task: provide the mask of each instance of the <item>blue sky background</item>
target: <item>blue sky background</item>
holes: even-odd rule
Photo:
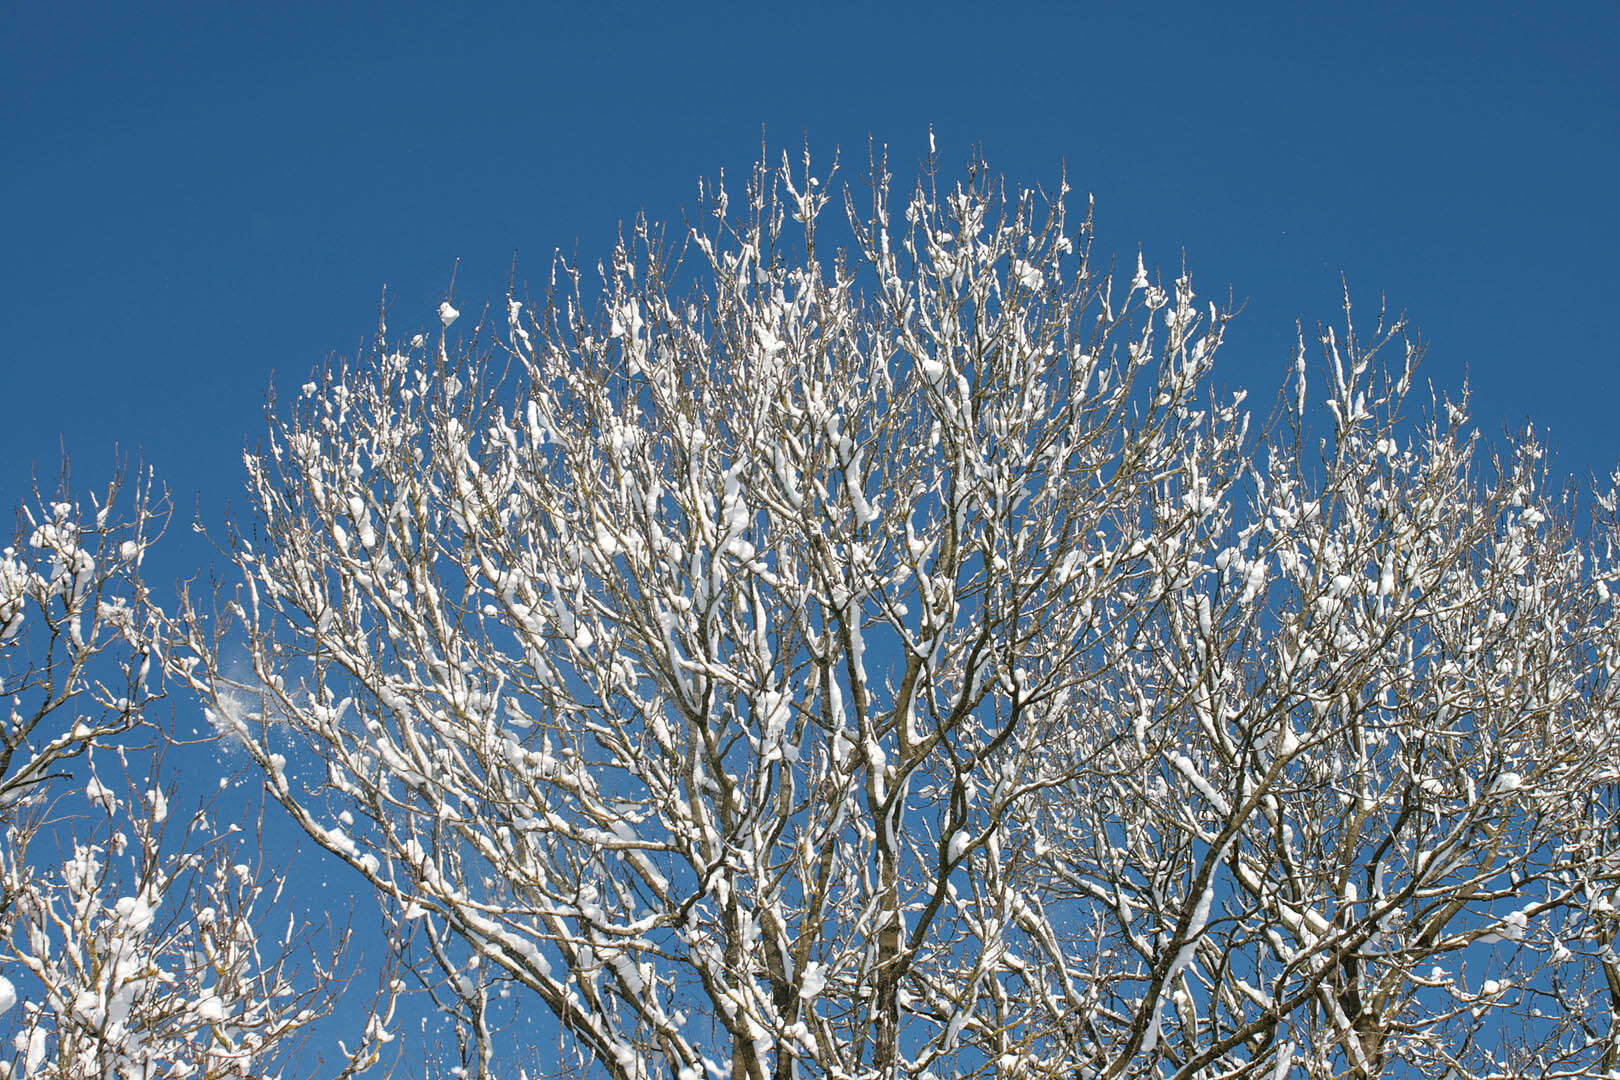
[[[1096,195],[1100,250],[1175,271],[1183,251],[1202,295],[1244,300],[1219,377],[1266,393],[1282,378],[1294,321],[1334,319],[1342,270],[1365,311],[1385,294],[1431,341],[1427,376],[1445,387],[1472,377],[1480,426],[1492,434],[1530,418],[1548,429],[1568,471],[1606,473],[1620,458],[1614,427],[1620,89],[1620,9],[1608,4],[1411,6],[1367,4],[1213,12],[1215,5],[901,4],[533,5],[457,10],[440,5],[47,5],[26,0],[12,7],[0,43],[1,206],[0,499],[11,505],[36,467],[52,475],[64,444],[84,480],[104,475],[117,448],[154,464],[188,516],[197,500],[211,523],[240,489],[239,451],[260,431],[267,387],[293,388],[332,351],[353,355],[374,328],[382,286],[395,296],[394,330],[429,324],[459,258],[456,303],[469,314],[502,296],[515,251],[520,275],[542,280],[554,248],[598,257],[637,211],[677,221],[700,175],[740,174],[759,152],[762,123],[770,144],[863,161],[868,137],[891,146],[897,177],[908,180],[933,124],[944,160],[956,165],[979,143],[994,168],[1023,183],[1051,182],[1065,161],[1076,189]]]
[[[172,489],[182,517],[219,528],[227,500],[241,501],[240,451],[261,433],[266,390],[292,391],[329,353],[355,354],[373,331],[382,287],[397,299],[389,323],[396,333],[430,325],[459,258],[455,303],[468,315],[502,298],[515,251],[520,279],[544,280],[555,248],[599,258],[637,211],[677,222],[703,175],[742,175],[767,137],[773,153],[801,146],[863,164],[868,138],[889,145],[898,181],[909,182],[932,124],[945,162],[959,165],[975,147],[1018,184],[1052,183],[1064,162],[1079,196],[1096,196],[1100,252],[1176,272],[1184,253],[1201,295],[1242,301],[1216,377],[1267,402],[1286,371],[1295,323],[1336,319],[1342,270],[1362,311],[1406,309],[1431,346],[1425,374],[1446,389],[1472,379],[1478,424],[1491,435],[1530,419],[1548,432],[1564,472],[1605,475],[1620,459],[1615,422],[1620,65],[1620,8],[1612,4],[1282,5],[1219,12],[1213,4],[894,3],[511,5],[458,10],[445,5],[50,5],[24,0],[9,5],[0,37],[0,162],[0,505],[15,505],[36,469],[53,478],[64,446],[85,483],[107,476],[116,452],[142,456]],[[182,527],[149,565],[164,583],[204,566],[208,551]]]

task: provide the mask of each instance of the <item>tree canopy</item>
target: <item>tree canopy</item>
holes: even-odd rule
[[[464,1075],[511,1075],[520,1060],[622,1080],[653,1078],[1603,1076],[1620,1067],[1616,812],[1616,494],[1560,486],[1531,430],[1489,444],[1471,429],[1466,404],[1414,380],[1420,350],[1402,319],[1353,313],[1299,343],[1288,387],[1260,414],[1213,377],[1230,312],[1198,302],[1190,275],[1117,277],[1092,255],[1092,220],[1067,209],[1068,189],[1016,190],[976,164],[959,182],[932,171],[906,191],[873,159],[864,192],[815,176],[809,161],[754,170],[735,208],[723,183],[704,187],[701,223],[673,239],[642,220],[600,266],[557,260],[543,298],[516,295],[470,330],[447,300],[436,333],[377,338],[372,356],[319,372],[245,460],[251,508],[226,541],[237,578],[225,592],[189,594],[164,629],[163,669],[256,764],[274,801],[380,897],[403,965],[453,1025]],[[523,1042],[534,1010],[562,1035],[554,1050]]]

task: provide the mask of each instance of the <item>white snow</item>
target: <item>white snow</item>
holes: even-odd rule
[[[119,804],[115,794],[101,783],[98,777],[93,774],[85,789],[85,796],[93,804],[102,807],[109,815],[117,812]]]
[[[36,1025],[29,1033],[19,1032],[16,1037],[16,1045],[19,1051],[25,1051],[23,1071],[24,1077],[32,1076],[44,1061],[46,1050],[46,1028],[42,1025]]]
[[[1199,792],[1223,816],[1232,813],[1228,802],[1198,770],[1193,762],[1185,755],[1178,754],[1172,759],[1177,768]]]
[[[801,976],[799,995],[804,1000],[811,1000],[823,990],[826,984],[826,970],[823,964],[813,961],[806,964]]]
[[[1510,912],[1503,920],[1503,924],[1499,934],[1500,938],[1508,941],[1517,942],[1523,941],[1528,929],[1528,915],[1524,910]]]
[[[1272,1075],[1272,1080],[1283,1080],[1291,1068],[1296,1048],[1294,1042],[1290,1041],[1285,1043],[1280,1047]]]
[[[1508,771],[1498,776],[1492,784],[1490,790],[1491,794],[1503,794],[1519,790],[1523,783],[1523,778],[1519,773]]]

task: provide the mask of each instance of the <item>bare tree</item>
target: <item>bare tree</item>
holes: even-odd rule
[[[873,161],[869,206],[843,195],[849,234],[834,254],[819,230],[831,195],[807,160],[753,172],[739,217],[722,185],[701,190],[710,220],[671,247],[641,222],[591,286],[582,267],[559,261],[537,317],[511,297],[503,338],[489,324],[454,342],[448,301],[436,340],[379,341],[373,361],[325,371],[247,463],[255,526],[232,541],[242,584],[225,608],[245,634],[252,675],[233,678],[221,658],[229,627],[194,614],[185,673],[311,837],[349,862],[427,943],[415,960],[464,1033],[464,1068],[495,1072],[503,992],[549,1009],[581,1065],[616,1078],[1176,1076],[1595,1075],[1614,1063],[1597,971],[1613,971],[1602,899],[1614,885],[1612,812],[1617,618],[1601,593],[1614,558],[1573,525],[1573,497],[1548,489],[1542,448],[1527,434],[1493,457],[1468,429],[1464,402],[1412,400],[1414,347],[1399,321],[1326,331],[1268,422],[1209,382],[1228,315],[1196,304],[1190,278],[1116,280],[1090,260],[1091,225],[1055,194],[1009,191],[981,168],[943,188],[935,170],[897,207],[884,161]]]
[[[215,805],[175,818],[176,785],[162,764],[163,733],[153,714],[165,696],[164,672],[171,627],[142,580],[141,565],[168,520],[167,499],[148,474],[115,478],[87,515],[71,498],[65,469],[59,497],[22,506],[18,541],[0,553],[0,687],[9,710],[0,750],[0,1076],[57,1079],[264,1076],[285,1068],[347,984],[343,961],[347,936],[340,926],[323,937],[278,904],[287,873],[264,867],[232,811]],[[387,994],[354,1047],[332,1056],[332,1075],[348,1075],[377,1062],[393,997]]]

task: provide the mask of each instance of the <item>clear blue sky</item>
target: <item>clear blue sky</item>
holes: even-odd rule
[[[1176,271],[1184,253],[1202,295],[1244,302],[1217,376],[1266,400],[1285,372],[1294,324],[1336,318],[1341,270],[1363,309],[1405,308],[1431,345],[1426,375],[1444,388],[1472,379],[1479,425],[1491,435],[1531,419],[1548,431],[1565,472],[1605,474],[1620,458],[1615,418],[1620,230],[1620,8],[1613,4],[1272,5],[1231,14],[1215,4],[833,3],[518,5],[467,10],[444,4],[108,5],[13,1],[0,28],[0,250],[0,504],[15,504],[35,467],[52,477],[64,444],[85,482],[106,476],[116,447],[154,464],[188,520],[194,507],[217,529],[227,498],[240,502],[240,451],[260,433],[266,389],[295,387],[332,351],[353,355],[373,330],[382,287],[395,296],[394,331],[428,325],[460,259],[455,301],[469,315],[502,298],[514,251],[521,277],[544,278],[553,249],[605,256],[619,225],[640,211],[676,221],[701,175],[740,174],[768,143],[863,160],[868,139],[888,144],[903,181],[934,127],[944,159],[961,163],[974,145],[1017,183],[1051,183],[1063,162],[1078,193],[1096,195],[1100,251]],[[180,528],[161,571],[179,577],[207,554]]]
[[[428,323],[460,258],[456,300],[465,311],[500,299],[515,250],[521,274],[542,278],[554,248],[604,255],[619,224],[641,210],[669,219],[691,204],[697,176],[743,169],[758,153],[763,123],[771,144],[864,156],[868,137],[888,143],[904,180],[934,127],[947,162],[981,144],[993,167],[1024,183],[1050,182],[1063,161],[1078,191],[1096,195],[1102,249],[1175,270],[1184,252],[1200,293],[1247,300],[1226,354],[1223,380],[1268,392],[1282,375],[1294,320],[1333,319],[1341,269],[1365,309],[1381,295],[1410,313],[1432,345],[1427,376],[1445,386],[1472,375],[1480,423],[1489,433],[1530,418],[1549,429],[1567,470],[1606,472],[1620,457],[1613,425],[1620,139],[1620,9],[1610,4],[1405,6],[1279,4],[1231,15],[1206,4],[955,4],[515,5],[467,12],[442,5],[47,5],[26,0],[10,9],[0,47],[4,303],[0,307],[0,497],[12,504],[35,464],[52,473],[64,442],[85,480],[104,474],[115,447],[145,453],[189,513],[197,497],[212,518],[239,488],[239,452],[260,429],[267,386],[294,387],[331,351],[352,354],[372,330],[382,286],[398,297],[394,329]]]

